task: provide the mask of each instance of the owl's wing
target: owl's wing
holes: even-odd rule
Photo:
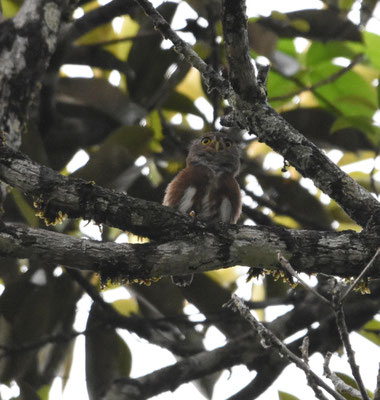
[[[226,178],[220,195],[222,199],[220,206],[221,220],[228,223],[236,224],[237,221],[241,213],[242,207],[242,203],[240,189],[238,184],[233,176],[228,176]],[[223,218],[223,214],[227,215]]]
[[[193,210],[196,200],[201,194],[205,186],[208,179],[206,175],[202,172],[201,168],[197,168],[187,167],[180,172],[167,187],[162,205],[172,207],[183,213],[188,213]]]

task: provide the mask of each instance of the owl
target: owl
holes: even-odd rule
[[[167,185],[163,204],[184,213],[192,215],[196,218],[212,223],[221,222],[235,225],[240,215],[242,207],[240,189],[235,177],[239,173],[240,163],[240,147],[238,142],[225,133],[219,132],[212,132],[192,142],[186,161],[186,167]],[[172,281],[179,286],[187,286],[191,284],[193,278],[193,274],[181,276],[172,276]]]

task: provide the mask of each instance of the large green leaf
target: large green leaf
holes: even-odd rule
[[[366,338],[375,344],[379,346],[380,346],[380,321],[373,319],[364,325],[364,326],[359,332],[362,336]]]
[[[380,127],[373,124],[373,119],[366,116],[344,116],[337,119],[333,124],[331,128],[331,132],[333,133],[340,130],[348,128],[355,128],[363,132],[372,143],[377,147],[380,141]]]
[[[368,32],[363,32],[364,39],[366,46],[366,53],[375,68],[380,69],[380,36],[374,33]]]
[[[350,376],[340,372],[336,372],[336,375],[345,383],[353,388],[358,390],[358,386],[356,381]],[[359,400],[361,399],[361,395],[360,397],[352,396],[346,393],[342,393],[343,396],[348,400]],[[367,392],[371,399],[373,396],[373,395],[368,389]]]
[[[169,67],[176,65],[180,59],[178,54],[172,49],[163,49],[161,46],[163,39],[153,27],[149,20],[144,19],[141,25],[137,38],[130,49],[127,62],[131,71],[128,75],[127,81],[129,94],[133,100],[142,105],[147,105],[151,103],[153,97],[162,86],[165,81],[165,76],[168,72]],[[158,8],[161,14],[170,22],[177,8],[178,4],[171,2],[166,2]]]
[[[108,326],[103,326],[104,318],[102,311],[96,303],[94,303],[90,312],[87,324],[87,330],[91,330],[86,334],[86,378],[88,393],[90,400],[98,400],[106,391],[114,380],[121,378],[128,377],[130,372],[132,357],[129,348],[123,339],[117,333],[115,329]]]
[[[306,64],[312,67],[322,62],[330,60],[337,57],[345,57],[351,59],[360,52],[364,52],[365,48],[363,44],[356,42],[345,42],[335,41],[324,43],[314,41],[310,46],[307,52],[306,57]]]
[[[163,108],[168,110],[175,111],[185,114],[193,114],[198,116],[205,120],[205,116],[195,105],[193,101],[183,94],[173,91],[168,97],[163,104]]]
[[[6,18],[10,18],[17,14],[23,2],[23,0],[2,0],[1,3],[4,17]]]
[[[326,104],[325,100],[345,116],[361,116],[372,117],[378,106],[376,89],[368,82],[353,70],[346,72],[336,80],[330,84],[322,86],[315,90],[317,94],[322,96],[318,98],[322,106]],[[313,85],[332,76],[343,68],[328,62],[324,62],[310,68],[308,76],[310,85]]]
[[[154,132],[150,127],[136,126],[123,126],[113,132],[100,146],[95,148],[90,151],[90,160],[85,166],[75,172],[74,176],[89,180],[95,180],[98,184],[110,187],[118,176],[134,165],[135,158],[141,155],[148,155],[151,151],[150,146],[151,142],[154,137]],[[136,177],[140,174],[136,171],[137,175],[133,174]]]
[[[268,77],[267,88],[269,100],[274,108],[286,103],[292,98],[286,98],[282,100],[278,100],[274,101],[273,99],[277,97],[287,95],[294,92],[299,89],[299,86],[291,80],[287,78],[282,76],[274,71],[271,71]]]
[[[292,395],[288,393],[281,391],[278,392],[279,398],[279,400],[299,400],[299,398],[294,396],[295,395]]]

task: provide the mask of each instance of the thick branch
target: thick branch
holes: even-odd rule
[[[207,352],[202,352],[177,363],[136,379],[116,380],[106,395],[105,399],[121,399],[125,400],[144,399],[164,391],[176,389],[179,385],[210,373],[244,363],[250,369],[259,370],[264,364],[270,369],[271,373],[265,378],[266,384],[258,382],[260,374],[255,377],[251,386],[255,395],[239,397],[239,393],[231,398],[255,398],[262,393],[286,366],[288,362],[284,357],[280,358],[274,349],[263,349],[258,338],[254,334],[232,340],[223,347]],[[325,309],[318,307],[318,302],[313,301],[306,306],[310,311],[305,311],[306,319],[313,315],[313,321],[317,319],[321,323],[319,327],[310,331],[310,354],[318,352],[334,351],[341,345],[333,316],[326,314]],[[347,306],[347,315],[350,315],[349,330],[358,329],[366,321],[374,317],[378,309],[378,292],[370,298],[364,297],[360,303],[356,302]],[[297,322],[305,327],[310,325],[308,323],[302,324],[305,319],[302,314],[292,315],[290,319],[288,314],[280,317],[276,320],[268,324],[268,328],[272,330],[277,336],[286,337],[297,331]],[[291,351],[298,354],[302,339],[291,342],[288,346]],[[291,312],[297,312],[298,307]],[[319,302],[319,306],[325,306]],[[259,387],[255,387],[257,382]]]
[[[247,31],[248,24],[245,7],[245,1],[225,0],[223,4],[224,11],[222,20],[226,51],[230,67],[229,74],[229,78],[232,86],[235,92],[240,94],[243,99],[247,99],[259,97],[261,93],[258,87],[254,69],[249,52],[248,36]]]
[[[81,217],[85,219],[91,219],[98,223],[104,223],[108,225],[132,232],[139,235],[157,239],[164,237],[168,240],[185,234],[190,231],[195,232],[205,226],[200,222],[196,222],[191,218],[159,204],[133,198],[122,193],[107,189],[81,179],[68,178],[49,168],[40,165],[32,161],[23,154],[0,143],[0,179],[23,192],[36,198],[36,205],[47,221],[54,222],[60,212],[67,215],[71,218]]]
[[[262,227],[232,226],[228,229],[224,227],[214,227],[214,233],[205,231],[201,234],[191,234],[185,239],[180,239],[165,243],[121,244],[81,239],[47,230],[29,228],[14,224],[5,224],[0,233],[0,255],[6,257],[15,257],[22,258],[37,257],[58,264],[64,264],[74,268],[94,271],[115,279],[148,279],[153,277],[196,273],[223,268],[235,265],[245,265],[260,269],[265,268],[277,268],[277,254],[278,250],[287,256],[296,270],[310,274],[318,272],[346,277],[358,275],[376,250],[379,238],[375,235],[346,232],[337,233],[313,231],[295,231]],[[380,277],[380,264],[378,260],[369,277]]]
[[[205,351],[180,361],[175,364],[153,372],[137,379],[122,379],[115,381],[103,399],[124,400],[141,400],[150,398],[155,395],[167,391],[173,391],[183,383],[190,381],[238,364],[246,362],[252,357],[251,346],[251,341],[241,339],[233,341],[223,347],[210,351]]]
[[[246,52],[245,58],[249,58],[249,51],[246,45],[247,27],[244,22],[246,17],[244,7],[235,3],[243,4],[245,0],[225,0],[224,15],[223,20],[232,22],[224,26],[224,35],[226,43],[233,40],[234,46],[226,46],[230,72],[238,81],[233,85],[237,98],[234,104],[241,123],[257,135],[260,139],[282,155],[305,177],[312,179],[314,184],[336,201],[347,213],[351,218],[363,227],[368,223],[375,212],[380,210],[379,203],[371,194],[346,174],[319,149],[278,115],[276,111],[265,102],[261,96],[248,96],[244,88],[247,84],[245,75],[241,73],[241,68],[248,68],[231,61],[235,56],[234,47]],[[240,35],[236,35],[236,26],[240,26]],[[257,80],[252,80],[251,85],[257,84]],[[256,93],[260,92],[261,88],[257,87]],[[233,6],[229,6],[230,2]]]
[[[21,142],[21,133],[28,114],[28,107],[45,72],[51,56],[55,51],[58,34],[62,19],[70,4],[76,2],[71,0],[26,0],[17,15],[11,20],[7,20],[0,24],[0,63],[2,67],[0,73],[0,131],[5,132],[8,144],[17,149]]]

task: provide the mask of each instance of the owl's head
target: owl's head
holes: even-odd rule
[[[234,176],[238,174],[240,166],[240,143],[233,137],[222,132],[211,132],[200,138],[198,138],[192,142],[187,159],[187,166],[201,166],[209,168],[216,174],[231,174]]]

